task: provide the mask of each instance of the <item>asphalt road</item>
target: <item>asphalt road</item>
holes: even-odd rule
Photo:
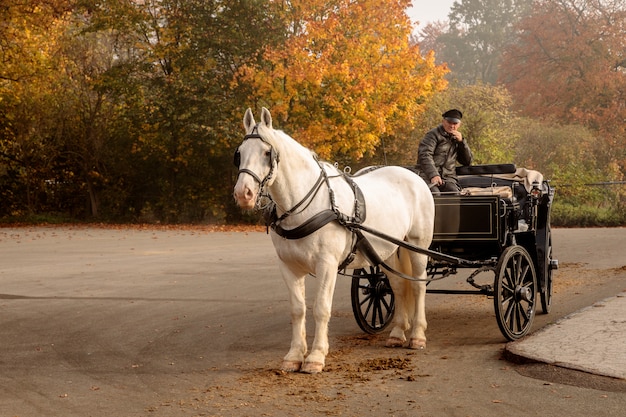
[[[338,279],[330,333],[331,350],[325,371],[319,375],[284,374],[277,370],[288,348],[290,333],[287,293],[279,274],[270,238],[262,232],[211,232],[204,228],[123,229],[87,227],[0,228],[0,417],[95,416],[350,416],[373,415],[398,416],[622,416],[626,407],[626,382],[563,371],[557,367],[512,364],[501,357],[505,342],[496,324],[492,300],[479,296],[430,294],[427,298],[428,348],[423,352],[383,348],[384,336],[363,335],[351,315],[349,278]],[[553,311],[548,315],[536,315],[533,330],[626,289],[626,257],[622,246],[626,239],[626,228],[612,229],[557,229],[553,231],[554,252],[562,267],[556,272]],[[465,289],[462,277],[449,277],[444,284]]]

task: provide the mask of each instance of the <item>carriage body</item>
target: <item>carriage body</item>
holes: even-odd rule
[[[435,196],[435,228],[431,247],[428,273],[431,280],[437,280],[456,273],[459,268],[471,268],[477,272],[468,278],[469,290],[427,289],[430,293],[459,294],[481,294],[493,297],[499,328],[508,340],[517,340],[529,331],[540,298],[543,313],[549,313],[552,297],[552,271],[558,267],[558,262],[553,258],[550,225],[550,211],[554,196],[554,189],[540,174],[530,171],[534,178],[519,178],[520,171],[512,164],[459,167],[456,171],[463,190],[461,195],[447,195]],[[360,327],[371,334],[384,329],[393,312],[393,295],[385,284],[386,274],[376,266],[368,270],[361,270],[353,279],[352,297],[354,314]],[[477,285],[473,276],[486,271],[494,271],[493,285]],[[447,256],[438,258],[439,253]]]
[[[545,288],[548,272],[544,260],[546,253],[551,252],[550,212],[554,196],[554,189],[545,179],[526,188],[518,179],[510,179],[501,177],[517,172],[513,163],[464,167],[457,169],[460,184],[464,190],[482,189],[484,193],[435,197],[436,215],[432,249],[437,251],[473,261],[488,260],[492,258],[499,258],[505,249],[513,245],[520,245],[529,253],[535,266],[540,287]],[[504,197],[494,190],[508,190]]]

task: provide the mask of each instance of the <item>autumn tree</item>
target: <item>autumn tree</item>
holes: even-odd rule
[[[275,20],[266,0],[221,1],[178,0],[78,0],[74,2],[50,0],[24,0],[0,9],[0,15],[6,19],[0,27],[0,47],[4,48],[0,64],[0,194],[3,202],[0,215],[51,212],[83,218],[98,216],[123,220],[160,221],[224,221],[231,203],[232,142],[240,140],[241,110],[250,92],[247,86],[233,87],[231,79],[241,65],[257,60],[268,39],[282,33],[282,25],[273,26]],[[63,5],[58,11],[46,5]]]
[[[435,21],[428,24],[421,29],[417,35],[412,35],[412,42],[418,44],[422,53],[427,53],[431,51],[435,52],[436,63],[441,65],[445,63],[440,52],[444,51],[446,45],[443,41],[445,38],[444,34],[446,34],[450,24],[446,21]],[[449,73],[447,77],[451,76]]]
[[[424,102],[446,86],[442,78],[446,68],[435,66],[433,54],[422,56],[417,45],[410,44],[411,24],[405,10],[409,4],[409,0],[365,0],[356,2],[348,0],[295,0],[288,2],[278,2],[282,7],[280,14],[288,30],[281,48],[265,48],[264,55],[266,62],[257,66],[247,66],[241,73],[238,83],[254,85],[254,99],[260,104],[270,107],[278,127],[283,127],[301,142],[317,151],[321,157],[346,162],[358,160],[378,147],[382,136],[392,136],[402,129],[413,124],[413,116],[423,111]]]
[[[18,2],[3,2],[0,12],[1,23],[0,28],[0,197],[3,201],[0,214],[35,212],[47,201],[46,189],[54,180],[59,153],[54,140],[58,127],[49,116],[49,109],[52,105],[51,98],[60,78],[54,71],[58,49],[57,37],[64,32],[68,22],[67,16],[73,2],[49,0],[26,0]]]
[[[114,58],[111,39],[106,34],[82,33],[86,23],[84,15],[71,8],[72,3],[60,2],[66,8],[55,8],[53,1],[39,1],[32,4],[25,2],[19,4],[20,10],[13,10],[15,18],[23,26],[15,25],[12,29],[21,30],[19,55],[8,57],[5,74],[11,73],[0,89],[0,124],[5,132],[0,143],[0,154],[4,162],[0,175],[0,191],[5,197],[7,212],[14,215],[46,212],[61,213],[75,217],[98,217],[100,213],[101,192],[115,182],[123,150],[117,147],[108,134],[116,109],[104,90],[97,90],[96,84],[99,77],[111,68]],[[14,62],[27,59],[28,64],[18,76]]]
[[[57,19],[61,18],[72,9],[75,0],[23,0],[19,1],[9,0],[0,0],[0,53],[0,80],[15,82],[36,74],[41,65],[46,53],[45,45],[48,39],[47,35],[49,31],[54,33],[54,27],[57,23]]]
[[[621,167],[621,176],[626,170],[626,126],[626,60],[624,54],[626,47],[626,6],[623,1],[605,0],[560,0],[538,2],[531,15],[520,22],[518,40],[508,48],[501,70],[501,79],[513,95],[517,107],[524,115],[553,121],[562,124],[580,124],[599,133],[599,138],[595,145],[595,149],[605,149],[604,167],[616,163]]]
[[[443,46],[439,51],[441,60],[447,63],[451,71],[448,78],[452,80],[463,84],[486,83],[496,83],[499,66],[503,49],[514,40],[514,26],[529,10],[533,0],[461,0],[454,2],[449,15],[449,29],[436,39],[436,44]]]

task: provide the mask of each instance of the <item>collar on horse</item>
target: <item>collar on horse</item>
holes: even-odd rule
[[[351,187],[355,196],[354,201],[354,216],[349,216],[341,212],[336,205],[334,192],[330,185],[329,176],[316,157],[315,159],[320,169],[320,175],[314,185],[304,198],[292,208],[280,216],[277,215],[275,206],[274,205],[266,218],[266,225],[272,228],[279,236],[290,240],[303,238],[313,233],[332,221],[338,221],[341,225],[346,226],[350,224],[360,224],[365,220],[366,214],[365,200],[362,191],[358,186],[347,174],[343,173],[342,176]],[[324,182],[327,186],[331,202],[331,208],[320,212],[307,220],[298,227],[291,229],[285,229],[280,224],[285,218],[292,214],[307,201],[312,202]]]

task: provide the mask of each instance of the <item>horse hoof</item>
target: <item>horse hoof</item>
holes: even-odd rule
[[[296,372],[300,371],[302,364],[302,362],[292,361],[283,361],[281,368],[282,371],[287,372]]]
[[[301,372],[309,374],[312,374],[321,373],[325,364],[318,362],[305,362],[301,369]]]
[[[395,337],[389,337],[386,341],[386,345],[384,346],[392,348],[401,347],[404,345],[404,341],[402,339]]]
[[[426,345],[426,340],[424,339],[412,339],[410,340],[409,349],[421,350],[425,349]]]

